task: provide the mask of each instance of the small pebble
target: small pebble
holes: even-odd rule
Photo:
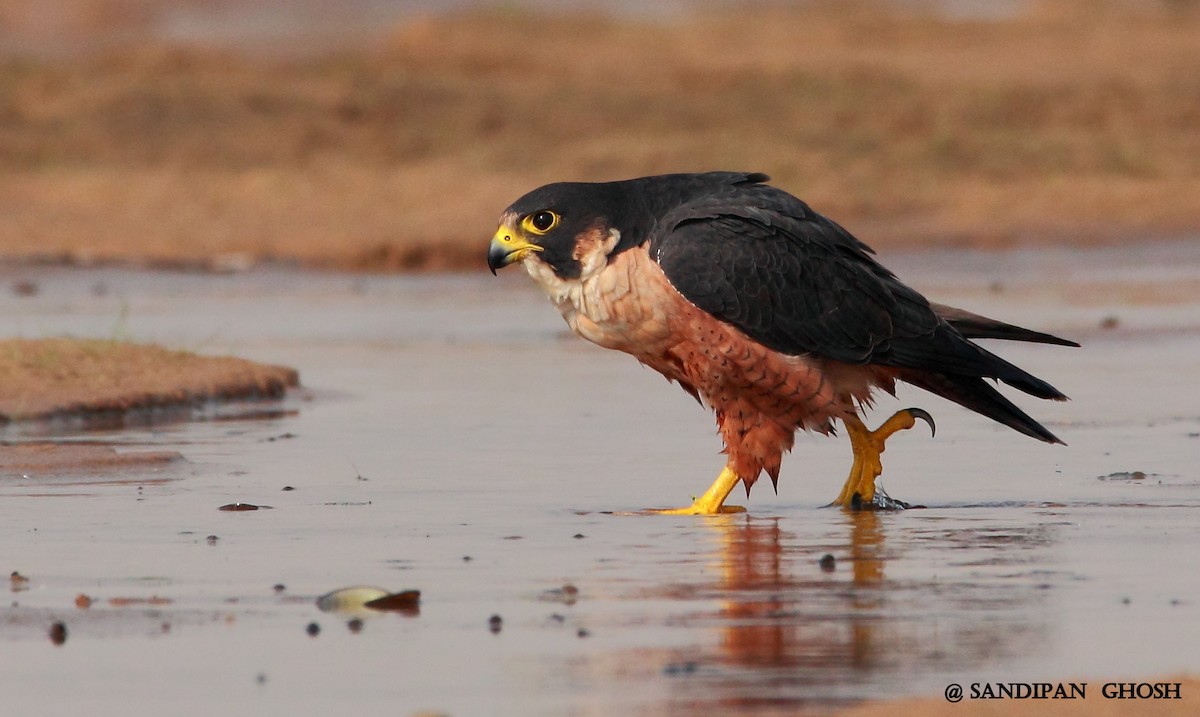
[[[293,491],[296,489],[292,486],[284,486],[281,491]]]
[[[286,586],[281,583],[277,583],[272,588],[275,593],[281,593],[286,590]]]
[[[319,624],[315,622],[310,622],[306,627],[306,633],[312,637],[316,637],[320,632],[320,628]]]
[[[503,625],[503,620],[499,614],[493,614],[488,621],[489,630],[494,634],[500,633]]]
[[[831,554],[826,554],[820,558],[819,563],[821,570],[825,572],[834,572],[836,568],[836,558]]]
[[[580,638],[586,638],[590,636],[590,632],[584,628],[579,628],[576,635]]]
[[[92,599],[85,594],[81,593],[76,596],[74,603],[77,608],[82,609],[86,609],[90,607],[92,603]]]
[[[462,558],[463,563],[464,562],[469,562],[473,559],[472,557],[468,555],[464,555]]]
[[[207,535],[206,540],[207,544],[211,546],[215,546],[218,542],[219,538],[215,535]]]
[[[575,539],[582,539],[586,537],[584,534],[580,533],[576,533],[573,537]]]
[[[350,632],[354,634],[360,633],[364,624],[362,619],[358,618],[353,618],[347,622],[347,626]]]
[[[1110,330],[1118,328],[1120,322],[1117,316],[1109,315],[1102,319],[1099,324],[1100,328]]]
[[[54,622],[49,631],[49,635],[51,642],[55,645],[60,645],[64,644],[67,638],[67,631],[64,622]]]

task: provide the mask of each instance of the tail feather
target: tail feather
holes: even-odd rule
[[[1006,398],[982,378],[956,374],[947,374],[919,371],[905,371],[901,375],[902,380],[950,400],[964,407],[988,417],[1021,433],[1048,443],[1066,444]],[[1023,386],[1012,384],[1023,390]]]
[[[995,378],[1026,393],[1039,398],[1053,400],[1067,400],[1067,396],[1050,384],[992,353],[977,347],[989,363],[987,370],[977,375],[984,377]]]
[[[902,339],[893,339],[890,345],[892,364],[899,368],[928,373],[971,378],[977,377],[997,379],[1035,397],[1054,400],[1065,400],[1066,396],[1055,387],[971,341],[948,323],[944,321],[930,334]]]
[[[1079,347],[1079,343],[1049,334],[1032,330],[986,317],[961,309],[931,302],[931,307],[937,315],[947,322],[967,339],[997,339],[1048,344],[1073,347]]]
[[[960,309],[939,304],[929,304],[941,320],[931,333],[892,338],[889,347],[891,365],[899,369],[897,378],[955,402],[1024,434],[1049,443],[1063,443],[1057,437],[1002,395],[987,379],[996,379],[1037,398],[1066,401],[1066,396],[1055,387],[975,343],[971,339],[1002,339],[1069,346],[1079,346],[1075,342],[992,319]]]

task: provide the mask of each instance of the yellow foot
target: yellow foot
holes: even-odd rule
[[[696,499],[691,506],[681,508],[663,509],[650,509],[645,512],[652,514],[665,515],[712,515],[741,513],[746,512],[746,508],[742,506],[723,505],[717,506],[715,510],[708,507],[702,504],[699,499]]]
[[[870,431],[856,416],[847,417],[844,421],[852,446],[854,462],[844,487],[833,504],[856,510],[872,508],[907,508],[907,504],[890,498],[875,488],[875,480],[882,472],[881,455],[884,451],[886,439],[898,431],[912,428],[918,418],[927,422],[933,432],[937,431],[934,422],[928,412],[918,408],[909,408],[897,412],[874,431]]]
[[[670,515],[714,515],[745,512],[745,508],[740,506],[727,506],[723,504],[725,500],[736,485],[740,482],[740,478],[727,466],[723,470],[711,487],[701,496],[695,499],[692,505],[684,508],[666,509],[654,509],[646,511],[648,513]]]

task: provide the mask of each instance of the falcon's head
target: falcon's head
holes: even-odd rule
[[[697,202],[716,201],[710,208],[699,210],[702,217],[719,208],[744,209],[749,200],[743,195],[769,178],[762,173],[708,172],[696,174],[668,174],[604,183],[555,183],[538,188],[516,201],[502,215],[500,226],[490,244],[487,261],[492,271],[521,260],[530,271],[547,268],[560,280],[579,279],[604,266],[609,257],[645,242],[654,232],[684,217],[678,211]]]
[[[625,192],[615,184],[557,183],[534,190],[512,204],[502,215],[500,225],[491,241],[488,253],[488,264],[492,272],[511,263],[528,260],[541,262],[548,266],[559,279],[578,279],[616,250],[619,242],[625,248],[633,244],[620,241],[625,236],[642,235],[628,218],[629,202],[622,196]]]

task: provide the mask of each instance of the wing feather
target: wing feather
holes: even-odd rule
[[[1053,437],[1024,414],[1013,414],[1010,403],[992,400],[997,394],[974,382],[978,377],[998,379],[1037,397],[1065,399],[1059,390],[968,340],[969,336],[1047,341],[1054,338],[931,303],[875,260],[871,249],[834,222],[811,210],[805,203],[781,190],[757,183],[738,182],[683,204],[668,213],[649,236],[650,252],[672,285],[691,303],[774,350],[791,355],[812,355],[851,364],[878,364],[904,370],[909,377],[929,376],[917,384],[1009,425],[1029,421],[1023,431],[1049,441]]]
[[[651,252],[674,287],[694,304],[776,350],[790,354],[814,354],[849,363],[887,363],[894,343],[931,338],[942,322],[922,296],[902,283],[871,257],[871,250],[835,223],[810,210],[803,202],[769,186],[739,186],[740,192],[710,196],[676,209],[650,238]]]

